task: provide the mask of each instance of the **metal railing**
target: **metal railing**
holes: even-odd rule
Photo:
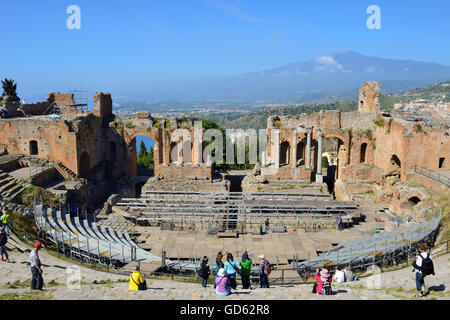
[[[415,172],[416,172],[424,176],[428,177],[445,185],[448,187],[450,187],[450,177],[447,176],[439,173],[424,169],[421,169],[417,167],[415,167]]]

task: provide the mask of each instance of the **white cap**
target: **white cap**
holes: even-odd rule
[[[225,270],[226,269],[223,268],[219,269],[219,270],[217,274],[219,277],[224,277],[226,275]]]
[[[264,254],[258,256],[258,258],[260,258],[264,259],[266,257],[263,255]]]

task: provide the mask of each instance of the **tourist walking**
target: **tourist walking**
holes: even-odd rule
[[[7,235],[9,236],[9,220],[10,214],[11,213],[7,212],[2,215],[0,220],[5,229]]]
[[[146,282],[145,279],[143,279],[141,274],[139,265],[136,265],[133,270],[133,271],[130,275],[130,279],[129,290],[146,290],[147,288]]]
[[[268,260],[266,260],[264,255],[259,255],[261,256],[258,256],[260,264],[259,270],[260,278],[260,287],[263,288],[269,288],[269,275],[271,272],[271,266]]]
[[[228,278],[224,268],[220,268],[218,272],[215,280],[216,294],[220,296],[226,296],[230,294],[231,292],[231,283],[229,277]]]
[[[30,253],[30,264],[32,276],[31,285],[31,289],[34,290],[42,290],[43,284],[43,279],[42,275],[43,271],[41,265],[41,263],[38,252],[42,247],[42,245],[39,241],[35,243],[34,248]]]
[[[215,274],[217,275],[220,269],[223,268],[224,268],[224,263],[222,261],[223,256],[220,250],[216,258],[216,265]],[[214,283],[214,288],[216,288],[216,283]]]
[[[206,256],[204,256],[200,265],[200,269],[198,270],[198,274],[202,279],[202,286],[206,288],[207,284],[209,277],[210,271],[210,267],[208,264],[208,257]]]
[[[249,289],[250,287],[250,277],[252,264],[252,260],[248,257],[248,254],[246,250],[242,255],[242,259],[240,263],[240,274],[241,276],[243,289]]]
[[[224,265],[224,268],[226,273],[230,280],[230,284],[232,289],[236,289],[237,285],[236,280],[236,274],[240,272],[239,267],[240,266],[239,262],[234,259],[232,254],[231,253],[227,253],[227,260]]]
[[[343,229],[343,226],[342,217],[340,214],[337,220],[338,225],[338,229],[339,231]]]
[[[332,290],[331,286],[332,280],[332,276],[326,268],[322,268],[319,273],[319,269],[316,269],[316,272],[314,276],[315,279],[318,283],[316,288],[316,292],[317,294],[330,295],[332,294]]]
[[[1,226],[0,229],[0,252],[2,257],[2,261],[5,261],[4,257],[6,257],[6,262],[9,263],[9,259],[6,247],[6,242],[7,244],[8,237],[3,226]]]
[[[264,229],[265,234],[267,234],[269,230],[269,224],[270,226],[269,218],[267,218],[265,222],[265,231]]]
[[[426,246],[422,242],[419,246],[419,252],[413,265],[414,269],[413,271],[416,271],[416,285],[417,293],[414,297],[422,297],[426,295],[424,279],[427,275],[434,275],[434,265],[430,254],[426,250]]]

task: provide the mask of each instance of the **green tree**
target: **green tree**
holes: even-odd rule
[[[322,158],[322,168],[328,168],[329,166],[328,157],[324,156]]]
[[[5,78],[5,79],[1,81],[2,83],[3,92],[1,96],[1,100],[3,100],[4,96],[8,95],[8,96],[12,97],[12,101],[18,103],[20,103],[20,99],[17,94],[17,83],[14,82],[14,80]]]
[[[138,158],[143,158],[147,155],[147,151],[144,141],[141,141],[140,146],[140,150],[138,156]]]

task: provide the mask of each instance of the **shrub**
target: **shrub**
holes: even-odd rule
[[[277,128],[281,127],[282,123],[280,120],[277,120],[273,122],[273,126]]]
[[[375,125],[379,127],[384,127],[385,124],[383,119],[378,119],[380,120],[374,120]]]

